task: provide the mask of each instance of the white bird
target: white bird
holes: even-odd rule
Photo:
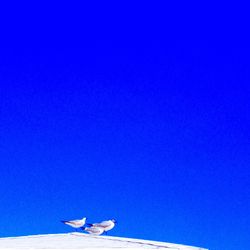
[[[85,218],[74,220],[67,220],[67,221],[65,220],[61,221],[61,222],[74,228],[79,228],[84,226],[86,222],[86,217],[83,217]]]
[[[90,234],[95,235],[100,235],[104,232],[104,228],[98,227],[81,227],[81,229],[82,229]]]
[[[87,224],[88,225],[95,228],[103,228],[104,232],[106,232],[110,230],[115,226],[116,222],[116,220],[114,219],[110,219],[112,220],[103,221],[99,223]]]

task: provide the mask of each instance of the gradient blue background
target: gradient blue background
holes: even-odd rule
[[[244,15],[233,5],[230,10],[224,6],[159,6],[119,6],[98,4],[94,7],[84,6],[12,6],[3,12],[2,22],[0,66],[0,221],[0,237],[33,234],[71,232],[70,228],[59,223],[60,219],[73,219],[87,216],[91,222],[112,218],[118,219],[118,225],[109,233],[112,235],[156,240],[201,246],[217,250],[248,249],[250,230],[250,158],[249,129],[250,125],[249,44],[246,35]]]

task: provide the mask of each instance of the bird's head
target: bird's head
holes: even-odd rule
[[[114,219],[111,219],[112,222],[116,224],[118,222]]]

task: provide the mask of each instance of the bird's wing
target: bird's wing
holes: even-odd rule
[[[80,225],[82,224],[82,221],[80,220],[70,220],[66,221],[60,221],[65,224],[68,224],[77,225],[75,226]]]
[[[101,233],[103,230],[97,227],[91,227],[89,230],[90,232],[95,233]]]
[[[97,224],[101,227],[106,227],[111,225],[111,222],[109,221],[104,221],[100,223]]]
[[[88,226],[97,227],[107,227],[111,225],[113,223],[110,221],[103,221],[99,223],[95,223],[91,224],[92,223],[87,223]]]

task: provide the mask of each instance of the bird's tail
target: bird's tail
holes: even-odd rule
[[[60,221],[65,224],[67,221],[63,220]]]
[[[86,224],[89,226],[93,226],[93,224],[89,223]]]

